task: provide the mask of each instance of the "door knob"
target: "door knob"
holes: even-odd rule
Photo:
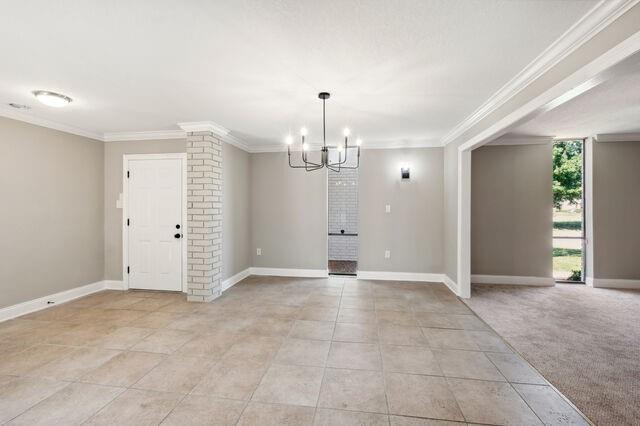
[[[178,239],[182,237],[182,234],[178,233],[176,233],[175,235],[174,233],[174,238]]]

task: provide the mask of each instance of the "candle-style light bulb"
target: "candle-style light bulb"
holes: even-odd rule
[[[306,127],[302,127],[300,131],[301,136],[307,136],[308,134],[308,129]]]

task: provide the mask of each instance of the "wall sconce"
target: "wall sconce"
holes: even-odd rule
[[[401,166],[401,179],[404,180],[409,180],[410,178],[410,168],[407,166]]]

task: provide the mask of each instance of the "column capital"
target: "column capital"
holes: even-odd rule
[[[204,132],[210,132],[215,135],[220,137],[224,137],[228,135],[230,131],[224,127],[218,124],[211,121],[201,121],[199,122],[185,122],[177,123],[178,126],[187,133]]]

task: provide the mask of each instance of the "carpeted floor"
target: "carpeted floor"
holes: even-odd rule
[[[473,286],[471,299],[465,300],[474,312],[484,320],[508,342],[597,425],[640,425],[640,291],[624,290],[594,289],[583,285],[560,284],[552,288],[481,285]]]

